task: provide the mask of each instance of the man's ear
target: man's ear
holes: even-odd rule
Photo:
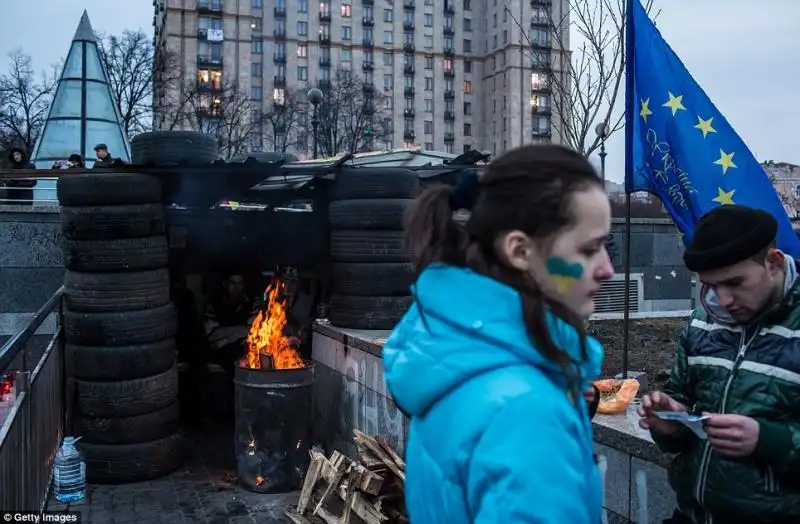
[[[785,261],[785,256],[783,252],[777,249],[773,248],[769,248],[768,252],[766,256],[766,262],[767,268],[771,271],[779,271],[784,269]]]

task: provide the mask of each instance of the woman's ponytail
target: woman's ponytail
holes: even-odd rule
[[[405,247],[412,257],[417,274],[430,264],[438,261],[458,265],[463,265],[464,256],[463,252],[466,247],[468,236],[464,228],[453,219],[454,208],[450,205],[454,192],[453,187],[446,185],[436,185],[428,188],[412,203],[406,215]]]

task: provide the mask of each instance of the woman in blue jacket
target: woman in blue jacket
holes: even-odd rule
[[[602,359],[602,346],[584,333],[583,320],[594,311],[594,294],[614,272],[604,245],[610,229],[610,205],[601,180],[584,156],[560,146],[542,145],[517,148],[492,161],[479,181],[427,188],[409,211],[407,227],[408,248],[414,254],[419,274],[413,289],[415,302],[387,340],[383,353],[386,381],[396,404],[411,417],[407,453],[406,502],[412,524],[600,524],[603,491],[594,459],[590,417],[583,394],[598,375]],[[466,208],[472,212],[465,227],[453,221],[453,210]]]

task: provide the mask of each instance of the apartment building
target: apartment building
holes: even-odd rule
[[[195,79],[209,90],[209,105],[214,103],[213,90],[233,80],[253,98],[254,114],[269,110],[275,100],[281,100],[289,90],[325,85],[342,68],[374,85],[379,101],[393,121],[393,133],[377,149],[420,146],[424,149],[458,154],[471,148],[495,153],[530,142],[560,142],[560,118],[552,108],[552,79],[560,73],[562,60],[569,59],[568,0],[154,0],[155,46],[178,57],[183,80]],[[156,106],[176,94],[157,88]],[[262,137],[254,136],[251,146],[254,151],[265,146]],[[553,19],[561,29],[554,35]]]

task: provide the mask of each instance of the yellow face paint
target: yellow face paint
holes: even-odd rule
[[[547,261],[546,267],[549,274],[556,287],[559,294],[568,294],[572,289],[582,278],[584,269],[580,263],[570,263],[559,257],[550,257]]]

